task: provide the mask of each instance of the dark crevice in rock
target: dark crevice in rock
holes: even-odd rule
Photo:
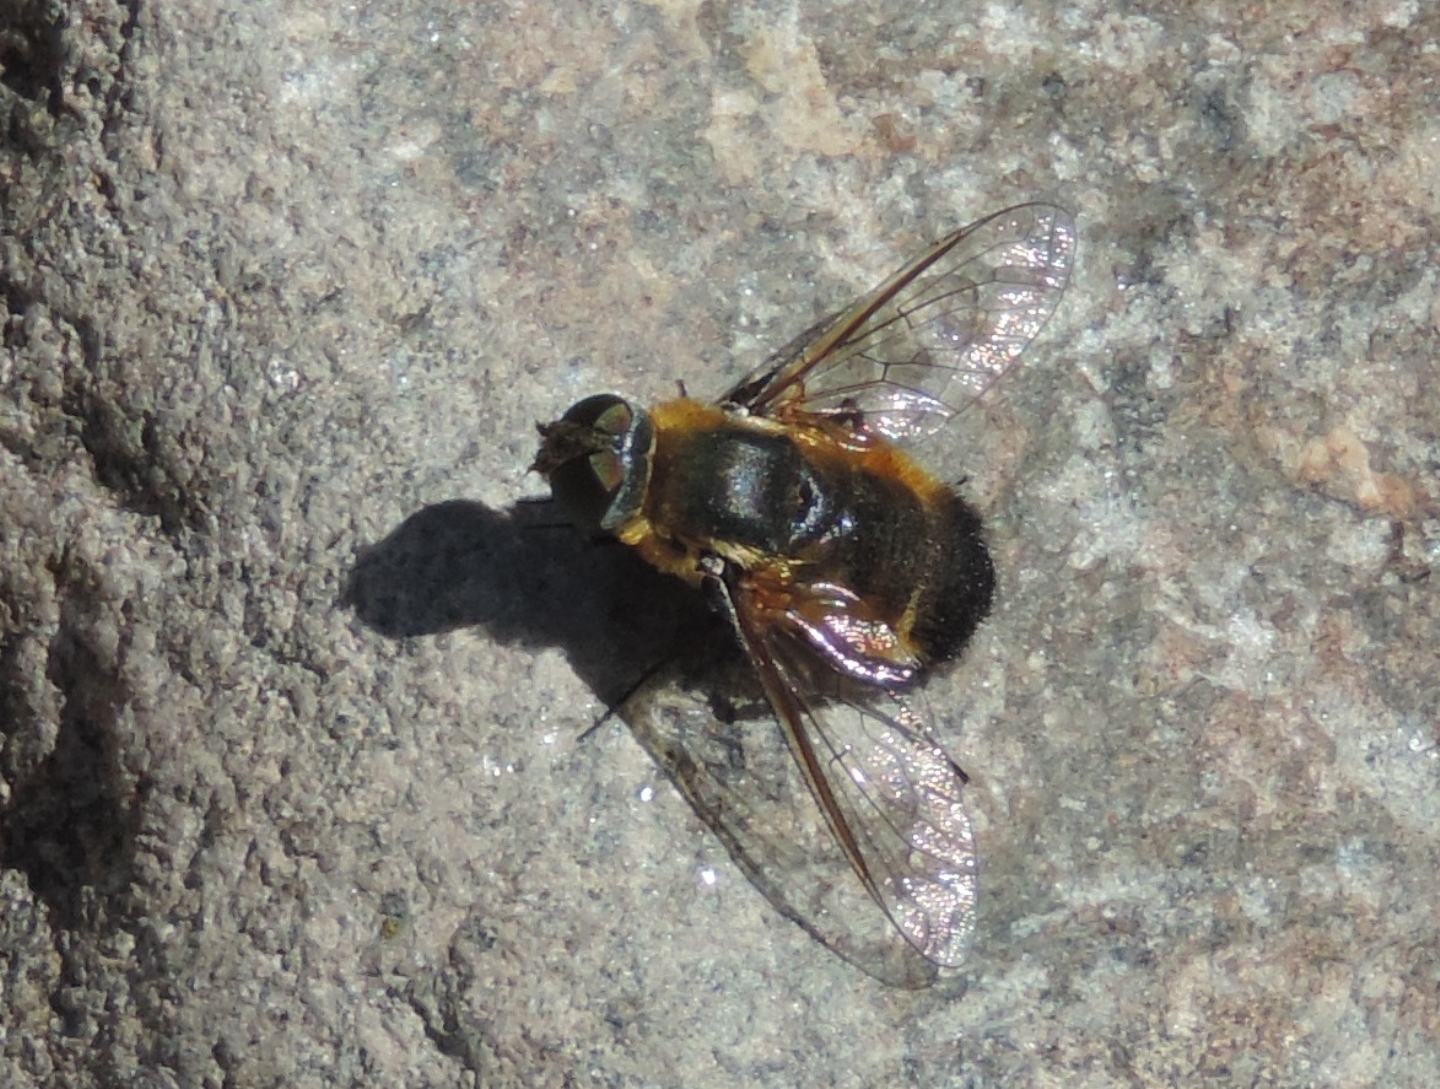
[[[61,7],[46,0],[20,1],[17,10],[11,12],[0,26],[0,83],[27,100],[45,105],[52,115],[59,115],[62,101],[62,74],[66,54],[65,35],[66,23]]]

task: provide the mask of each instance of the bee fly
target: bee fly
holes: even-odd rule
[[[547,477],[555,500],[579,528],[616,537],[658,569],[700,588],[730,621],[829,832],[863,890],[927,967],[959,965],[974,923],[978,877],[972,828],[961,798],[965,780],[908,694],[928,669],[957,657],[991,606],[994,574],[976,510],[902,451],[900,443],[933,433],[1010,370],[1055,308],[1067,281],[1076,243],[1071,215],[1052,204],[1026,204],[999,212],[940,239],[871,292],[709,404],[683,397],[644,409],[612,393],[587,397],[540,431],[543,440],[533,468]],[[701,814],[728,844],[735,838],[719,806]]]

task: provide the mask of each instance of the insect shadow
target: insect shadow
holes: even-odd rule
[[[605,540],[587,540],[577,534],[549,500],[521,502],[501,511],[468,500],[452,500],[426,507],[409,516],[384,539],[362,551],[348,579],[343,601],[365,625],[387,637],[408,638],[479,626],[500,644],[561,649],[580,678],[607,707],[616,707],[641,680],[665,664],[708,648],[737,656],[722,620],[679,581],[661,575],[626,548]]]

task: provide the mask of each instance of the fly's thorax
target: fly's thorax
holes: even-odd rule
[[[807,458],[789,430],[774,422],[682,399],[655,407],[656,444],[645,514],[656,532],[727,557],[750,557],[747,567],[768,557],[784,559],[823,535],[830,523],[824,473]]]

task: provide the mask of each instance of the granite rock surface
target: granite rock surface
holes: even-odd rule
[[[15,0],[0,17],[0,731],[0,1085],[29,1086],[1072,1086],[1430,1087],[1440,1082],[1440,395],[1440,10],[1419,3],[1160,4],[616,3]],[[770,910],[618,721],[576,740],[644,664],[660,589],[624,561],[528,516],[535,425],[589,392],[712,394],[944,230],[1032,198],[1066,205],[1079,223],[1079,259],[1064,303],[1024,363],[960,426],[964,462],[944,461],[986,516],[1000,580],[997,609],[960,664],[926,689],[938,726],[971,778],[984,881],[972,962],[924,992],[882,988]]]

